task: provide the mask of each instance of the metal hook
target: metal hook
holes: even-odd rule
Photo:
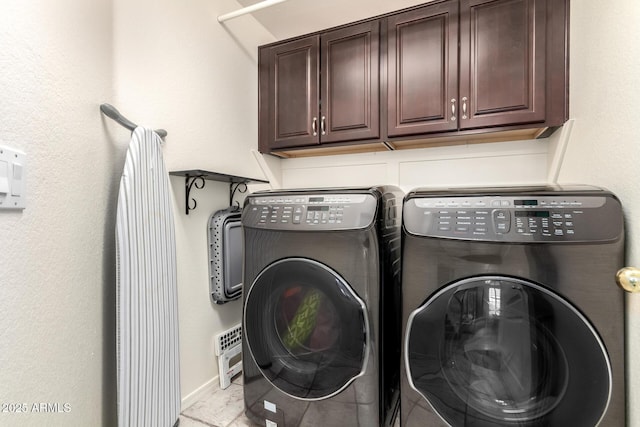
[[[126,118],[114,107],[111,105],[106,103],[100,104],[100,109],[103,114],[112,119],[122,126],[129,130],[133,132],[137,126],[137,125]],[[156,129],[155,131],[161,138],[165,138],[167,135],[167,131],[163,129]]]

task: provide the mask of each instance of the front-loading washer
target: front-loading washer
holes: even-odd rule
[[[242,218],[244,237],[243,376],[246,415],[254,422],[268,426],[390,426],[397,411],[399,397],[400,329],[399,299],[400,261],[400,214],[403,194],[395,186],[355,189],[319,189],[259,192],[246,197]]]
[[[511,188],[439,190],[417,189],[406,195],[403,211],[402,325],[403,345],[401,376],[401,423],[403,427],[426,426],[595,426],[625,426],[624,334],[624,294],[615,284],[615,273],[624,263],[624,230],[620,201],[608,191],[591,187],[552,187],[530,188]]]

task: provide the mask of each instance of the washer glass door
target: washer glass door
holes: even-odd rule
[[[405,363],[411,387],[421,394],[448,424],[482,426],[501,425],[534,426],[596,425],[606,410],[610,396],[611,382],[611,368],[603,343],[587,319],[565,299],[540,285],[517,278],[486,276],[466,279],[445,286],[410,315],[405,336]]]
[[[277,388],[290,396],[307,400],[316,400],[326,398],[337,394],[365,371],[369,335],[365,304],[336,272],[319,262],[303,258],[289,258],[272,263],[262,271],[252,284],[245,299],[244,316],[244,333],[251,355],[264,376]]]

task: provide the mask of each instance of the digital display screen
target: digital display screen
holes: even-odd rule
[[[536,206],[538,205],[538,201],[536,200],[514,200],[514,205],[517,206]]]
[[[329,211],[329,206],[309,206],[307,209],[307,211]]]
[[[319,202],[323,202],[324,201],[324,197],[309,197],[309,203]]]
[[[516,211],[515,214],[516,217],[532,217],[549,218],[550,216],[550,212],[548,211]]]

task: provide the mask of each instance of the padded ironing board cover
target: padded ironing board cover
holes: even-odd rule
[[[134,130],[127,154],[119,190],[116,227],[117,298],[117,317],[118,425],[130,427],[169,427],[175,425],[180,413],[180,394],[178,336],[177,284],[174,222],[169,181],[162,154],[160,137],[151,130],[139,127]]]

